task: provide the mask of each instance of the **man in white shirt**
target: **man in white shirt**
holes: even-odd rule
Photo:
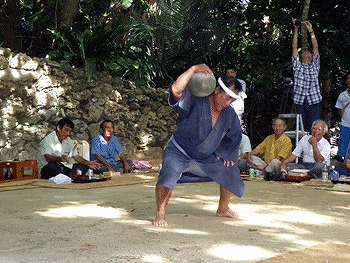
[[[237,165],[241,172],[247,171],[249,168],[250,167],[247,162],[246,159],[249,153],[252,151],[251,144],[249,137],[246,134],[242,133],[242,138],[241,143],[239,147],[239,156],[238,165]]]
[[[225,75],[236,78],[241,85],[236,87],[234,91],[235,94],[239,96],[234,102],[232,102],[230,106],[234,109],[236,113],[240,120],[240,121],[242,125],[242,116],[244,112],[244,101],[247,97],[246,92],[246,85],[245,81],[236,77],[237,75],[237,70],[235,66],[233,65],[228,65],[225,69]]]
[[[281,171],[283,170],[287,171],[298,168],[303,169],[309,169],[308,175],[317,178],[321,177],[323,167],[325,162],[328,167],[330,164],[330,155],[331,147],[329,142],[323,137],[328,131],[328,126],[325,121],[321,120],[317,120],[313,122],[312,128],[311,135],[306,135],[301,139],[296,147],[290,155],[286,159],[282,161],[281,167]],[[293,163],[297,157],[303,157],[302,163]]]
[[[38,163],[39,163],[39,168],[40,178],[44,179],[48,179],[57,175],[61,173],[70,176],[76,174],[78,169],[84,174],[88,171],[89,168],[94,169],[99,169],[101,165],[94,161],[89,161],[78,155],[72,156],[74,144],[70,136],[74,128],[74,123],[69,119],[65,118],[58,121],[56,125],[56,129],[49,134],[41,141],[40,146],[40,151]],[[73,165],[68,163],[70,158],[72,158],[77,162]]]
[[[338,142],[338,149],[337,156],[344,157],[345,157],[350,140],[350,70],[347,74],[345,82],[347,87],[347,89],[341,93],[339,95],[337,99],[335,107],[338,109],[338,112],[341,117],[340,134]]]

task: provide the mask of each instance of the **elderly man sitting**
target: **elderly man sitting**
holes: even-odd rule
[[[292,144],[290,139],[285,133],[286,128],[287,126],[285,120],[281,118],[275,118],[272,122],[272,127],[275,133],[268,136],[252,151],[248,155],[247,160],[250,165],[262,171],[265,176],[264,179],[269,180],[276,177],[280,174],[280,169],[281,161],[285,159],[291,153],[292,149]],[[264,156],[264,160],[257,156],[255,156],[259,154]]]
[[[298,144],[291,154],[282,162],[281,166],[281,170],[285,170],[287,171],[298,168],[303,169],[308,169],[308,175],[317,178],[321,177],[324,164],[330,165],[330,153],[331,149],[330,144],[323,136],[328,132],[328,126],[325,121],[321,120],[317,120],[313,122],[312,128],[311,135],[306,135],[302,137]],[[303,157],[302,163],[293,163],[297,157]]]

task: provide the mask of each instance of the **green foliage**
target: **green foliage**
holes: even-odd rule
[[[79,67],[84,67],[88,81],[91,82],[95,71],[97,67],[100,68],[104,65],[106,60],[112,55],[115,54],[118,48],[115,43],[115,38],[124,31],[122,27],[118,25],[115,26],[110,29],[106,29],[103,25],[98,25],[94,28],[88,28],[81,31],[73,31],[65,28],[53,30],[50,31],[58,42],[59,48],[55,48],[54,51],[49,54],[49,58],[55,60],[60,60],[62,64],[72,64]]]
[[[271,132],[270,125],[265,125],[279,113],[281,99],[285,93],[285,88],[282,84],[283,78],[293,76],[291,62],[292,18],[301,18],[304,0],[263,0],[236,1],[232,0],[223,1],[217,0],[164,0],[156,1],[157,5],[149,5],[154,1],[138,0],[123,0],[113,1],[114,7],[109,0],[88,0],[79,2],[79,10],[72,29],[58,29],[53,26],[54,14],[54,1],[49,1],[50,8],[46,10],[32,10],[32,1],[21,1],[23,19],[32,23],[34,29],[36,23],[43,23],[52,34],[54,41],[49,57],[59,61],[64,65],[73,65],[84,68],[89,81],[92,81],[96,70],[107,70],[116,76],[134,81],[137,85],[166,87],[186,69],[195,63],[206,63],[214,70],[215,75],[222,75],[226,64],[235,64],[238,69],[238,77],[246,80],[249,90],[245,108],[248,126],[253,143],[257,143],[267,134]],[[349,68],[350,54],[350,0],[312,0],[310,8],[309,17],[318,40],[321,57],[321,68],[320,79],[321,83],[334,79],[336,75],[343,76]],[[323,98],[328,104],[332,104],[340,89],[331,84],[331,91]]]
[[[207,1],[179,0],[177,1],[158,1],[158,8],[159,12],[150,14],[146,19],[134,19],[129,33],[130,36],[129,41],[142,47],[149,46],[150,54],[156,63],[162,66],[157,84],[161,86],[166,86],[186,68],[193,64],[200,63],[206,63],[213,67],[213,56],[217,53],[225,39],[230,33],[230,29],[229,24],[237,24],[237,16],[242,14],[242,6],[239,4],[234,4],[234,1]]]
[[[50,30],[55,40],[52,50],[49,54],[50,59],[60,61],[62,66],[71,65],[84,68],[87,79],[89,82],[93,81],[94,74],[96,70],[108,70],[112,74],[120,77],[124,77],[133,81],[138,85],[150,86],[157,75],[162,76],[161,67],[153,60],[149,47],[142,42],[134,41],[134,37],[128,33],[128,20],[122,21],[105,2],[89,0],[81,8],[76,18],[73,29],[62,28]],[[122,8],[127,8],[131,3],[131,1],[120,1]],[[106,19],[102,14],[108,14]],[[109,21],[114,21],[111,25]]]

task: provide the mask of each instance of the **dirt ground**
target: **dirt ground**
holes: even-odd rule
[[[239,214],[239,219],[219,218],[214,216],[217,206],[219,186],[213,183],[178,184],[170,200],[167,219],[170,225],[166,228],[152,227],[151,222],[155,213],[154,182],[131,185],[82,190],[41,188],[27,189],[0,192],[1,208],[0,222],[1,226],[0,253],[0,262],[46,262],[240,262],[244,263],[253,262],[350,262],[350,201],[350,191],[331,191],[301,184],[258,180],[245,182],[246,190],[241,199],[233,197],[231,208]]]

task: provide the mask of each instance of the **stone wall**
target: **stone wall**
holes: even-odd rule
[[[84,73],[81,69],[70,68],[62,69],[56,62],[35,58],[31,58],[24,54],[14,54],[8,49],[0,49],[0,155],[0,160],[15,160],[36,159],[38,154],[40,141],[44,136],[55,128],[55,122],[64,117],[68,117],[74,122],[75,128],[71,139],[84,139],[88,141],[98,133],[98,127],[102,120],[109,119],[115,123],[115,132],[126,152],[131,158],[161,158],[162,150],[175,128],[177,115],[167,105],[166,89],[136,87],[132,82],[113,77],[104,72],[97,73],[92,83],[87,83]]]

